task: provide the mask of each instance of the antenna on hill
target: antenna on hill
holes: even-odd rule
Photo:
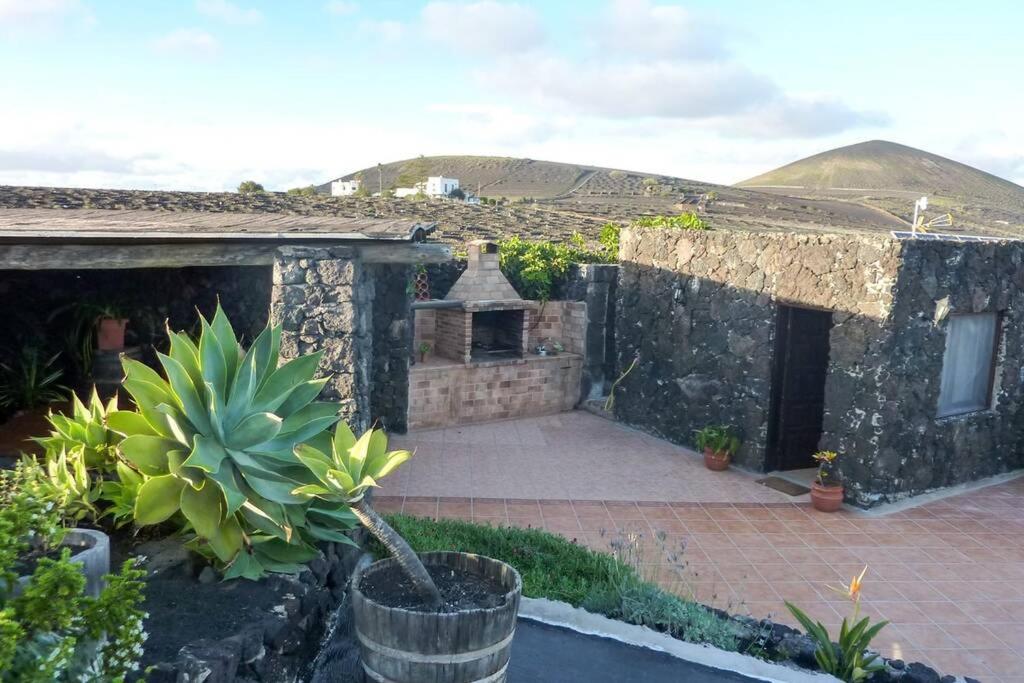
[[[923,212],[928,208],[928,198],[924,196],[915,201],[911,236],[915,238],[918,233],[928,233],[930,229],[937,227],[951,227],[953,224],[952,215],[948,213],[944,214],[925,222]]]

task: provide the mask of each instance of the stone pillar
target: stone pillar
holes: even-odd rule
[[[357,433],[369,427],[370,410],[369,383],[372,354],[372,282],[350,247],[280,247],[275,257],[271,303],[271,321],[282,326],[281,357],[287,359],[323,350],[319,375],[331,377],[321,393],[321,400],[340,402],[342,416]]]
[[[573,267],[566,290],[566,299],[586,302],[586,328],[584,344],[584,365],[581,381],[581,401],[603,398],[611,382],[615,380],[615,294],[619,269],[617,265],[603,264],[581,264]]]

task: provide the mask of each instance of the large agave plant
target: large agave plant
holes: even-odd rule
[[[357,522],[346,506],[330,501],[315,501],[293,490],[312,482],[308,469],[293,455],[294,446],[309,441],[330,441],[326,430],[338,420],[338,405],[314,400],[327,380],[314,378],[320,354],[305,355],[278,367],[281,329],[269,325],[244,354],[224,312],[219,307],[211,323],[200,316],[201,333],[197,343],[182,333],[170,333],[169,355],[157,354],[167,379],[145,365],[127,358],[123,362],[126,378],[123,385],[137,406],[137,412],[119,411],[107,416],[110,427],[125,436],[119,447],[122,456],[146,477],[136,495],[135,522],[141,525],[161,523],[180,513],[196,536],[194,547],[230,566],[225,576],[257,577],[265,571],[292,571],[317,553],[311,544],[316,540],[349,541],[342,532]]]
[[[32,439],[45,448],[47,454],[57,454],[63,450],[72,451],[81,451],[85,467],[92,469],[97,469],[105,472],[113,470],[117,462],[116,447],[121,440],[121,435],[109,429],[106,424],[107,415],[117,411],[117,400],[116,396],[105,405],[94,387],[87,407],[73,392],[71,416],[50,412],[47,417],[52,429],[48,436]]]

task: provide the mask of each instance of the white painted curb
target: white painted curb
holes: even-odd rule
[[[519,617],[555,626],[567,628],[580,633],[608,638],[632,645],[666,653],[683,660],[721,670],[733,672],[769,683],[842,683],[830,675],[802,670],[768,662],[734,652],[730,652],[709,646],[688,643],[645,627],[629,624],[573,607],[567,603],[541,599],[522,597],[520,606]]]

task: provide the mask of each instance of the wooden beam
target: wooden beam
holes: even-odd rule
[[[0,245],[0,270],[112,269],[149,268],[176,268],[194,266],[272,266],[278,245],[270,244],[249,244],[231,243],[104,245],[60,244]],[[359,256],[364,262],[394,264],[423,264],[444,262],[452,259],[450,246],[437,244],[385,243],[358,246]]]
[[[440,263],[450,261],[452,257],[451,248],[447,245],[432,243],[408,244],[374,244],[358,246],[359,254],[362,261],[366,263],[391,264],[419,264]]]

